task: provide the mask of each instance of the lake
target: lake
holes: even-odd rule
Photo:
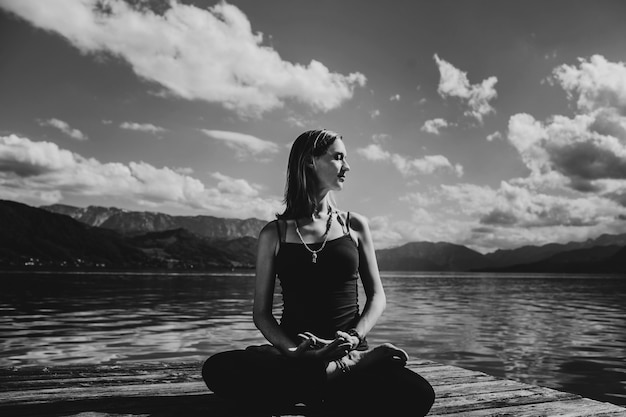
[[[368,338],[371,344],[389,341],[405,349],[411,356],[482,371],[492,375],[580,394],[590,398],[626,406],[626,277],[605,275],[438,273],[387,273],[382,274],[388,300],[387,310]],[[153,361],[200,360],[216,352],[265,342],[260,333],[254,328],[251,315],[254,280],[252,274],[130,273],[32,273],[2,272],[0,276],[3,290],[0,296],[0,367]],[[280,311],[280,299],[277,295],[275,310]]]

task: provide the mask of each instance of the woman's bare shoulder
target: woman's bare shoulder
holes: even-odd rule
[[[278,228],[277,223],[278,225],[279,220],[272,220],[265,224],[261,230],[259,234],[259,240],[275,240],[278,235]]]
[[[368,221],[365,216],[355,212],[350,211],[349,214],[350,224],[350,228],[357,232],[361,232],[369,228]]]

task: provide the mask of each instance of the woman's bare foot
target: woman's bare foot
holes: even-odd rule
[[[326,368],[328,378],[332,379],[344,373],[352,371],[356,371],[385,362],[396,364],[400,366],[404,366],[408,360],[408,354],[403,350],[389,343],[385,343],[372,349],[364,351],[359,351],[355,350],[351,351],[345,356],[335,361],[331,361]]]

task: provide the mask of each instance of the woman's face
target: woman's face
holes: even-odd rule
[[[313,157],[314,170],[319,181],[320,191],[338,191],[342,189],[345,178],[346,172],[350,170],[349,165],[346,160],[347,152],[344,144],[342,140],[337,137],[325,153],[318,157]]]

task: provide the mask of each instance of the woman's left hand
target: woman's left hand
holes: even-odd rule
[[[305,340],[311,340],[312,342],[311,347],[317,349],[328,345],[337,339],[341,339],[342,342],[346,342],[350,344],[350,350],[353,350],[357,348],[361,342],[359,338],[346,332],[342,331],[336,331],[336,339],[332,340],[320,338],[309,332],[305,332],[298,335]]]
[[[346,342],[350,343],[350,350],[352,350],[356,349],[359,345],[361,341],[357,336],[349,334],[349,333],[342,331],[337,331],[336,333],[337,337],[343,338]]]
[[[310,332],[304,332],[297,335],[304,340],[309,340],[311,343],[310,347],[314,349],[319,349],[329,345],[336,340],[335,339],[331,340],[332,339],[325,339],[317,336]]]
[[[352,349],[349,341],[342,337],[338,337],[332,340],[321,338],[309,332],[305,332],[297,335],[302,338],[304,342],[308,342],[308,349],[315,351],[316,355],[325,359],[332,360],[338,359],[346,354]]]

